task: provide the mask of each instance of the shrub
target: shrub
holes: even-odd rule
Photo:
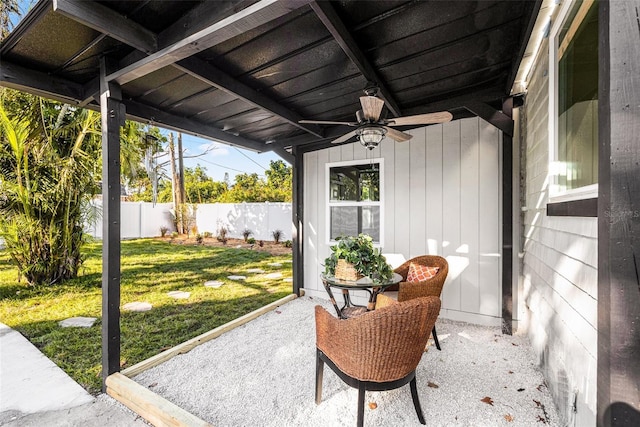
[[[287,248],[291,248],[292,246],[292,242],[291,240],[287,240],[283,242],[283,246]]]
[[[254,233],[249,229],[245,229],[242,233],[244,240],[246,243],[250,243],[248,241],[249,237]],[[255,243],[255,240],[254,241]]]
[[[279,243],[281,238],[282,238],[283,232],[280,230],[274,230],[272,233],[273,238],[275,243],[277,244]]]
[[[252,237],[251,237],[247,239],[247,243],[250,244],[254,244],[256,243],[256,239]]]
[[[204,238],[210,238],[212,237],[212,233],[208,231],[205,231],[203,234]]]
[[[202,234],[198,233],[197,233],[195,237],[197,245],[198,244],[202,244],[204,239]]]
[[[228,240],[227,236],[228,230],[223,226],[222,226],[218,229],[217,240],[220,242],[224,244],[226,244]]]
[[[264,245],[264,241],[262,240],[261,239],[258,243],[259,247],[263,247]]]
[[[160,227],[160,229],[161,237],[165,237],[168,231],[168,227],[162,226],[164,227]]]
[[[178,237],[179,233],[177,231],[173,231],[171,234],[171,237],[174,238]]]

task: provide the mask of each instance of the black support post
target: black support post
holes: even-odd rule
[[[105,383],[107,377],[120,370],[120,210],[120,128],[124,123],[125,114],[121,98],[120,87],[116,84],[108,82],[105,77],[110,72],[108,60],[104,57],[101,62],[100,95],[103,167],[102,183],[103,223],[102,282],[102,366],[103,392],[106,388]]]
[[[598,122],[599,142],[598,249],[598,342],[597,365],[597,426],[640,426],[640,145],[637,140],[640,133],[640,53],[639,21],[640,0],[610,1],[599,1],[599,67]]]
[[[293,292],[298,295],[304,286],[303,232],[304,224],[303,218],[304,212],[304,195],[303,191],[304,175],[304,152],[297,147],[293,147],[292,153],[294,157],[292,184],[292,233],[293,237],[292,241],[293,245]]]
[[[502,220],[503,224],[502,233],[502,333],[511,335],[513,332],[513,288],[514,284],[513,277],[513,169],[513,98],[509,97],[503,102],[502,113],[511,121],[506,128],[512,131],[503,131],[502,170]]]

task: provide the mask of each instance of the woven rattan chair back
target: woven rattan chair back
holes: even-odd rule
[[[442,290],[448,274],[448,263],[446,259],[440,256],[434,255],[424,255],[410,259],[398,267],[394,271],[402,276],[403,280],[398,284],[396,289],[391,290],[398,290],[398,301],[401,302],[423,297],[428,296],[434,296],[441,297]],[[438,271],[434,277],[422,282],[415,282],[411,283],[406,281],[409,269],[411,263],[432,267],[438,267]],[[441,350],[436,331],[435,324],[431,332],[437,349]]]
[[[316,404],[321,403],[323,368],[325,363],[347,384],[358,389],[358,414],[357,425],[362,427],[364,416],[364,396],[366,390],[377,391],[394,389],[409,383],[415,409],[421,423],[425,424],[418,397],[415,376],[415,370],[421,359],[429,334],[438,316],[441,303],[438,297],[432,296],[399,303],[383,295],[379,295],[380,308],[357,317],[345,320],[338,319],[319,306],[315,308],[317,354],[316,355]]]

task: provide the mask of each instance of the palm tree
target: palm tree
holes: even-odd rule
[[[9,34],[11,27],[11,22],[10,15],[13,14],[20,16],[20,11],[18,5],[18,0],[3,0],[0,3],[0,41],[4,40],[5,37]]]
[[[100,146],[99,130],[100,116],[94,112],[63,105],[24,95],[19,96],[31,98],[31,103],[14,103],[12,111],[19,113],[12,114],[0,104],[0,235],[4,240],[11,257],[28,283],[35,285],[56,283],[76,276],[82,261],[80,250],[82,242],[86,205],[95,192],[96,160]],[[40,108],[21,109],[15,105],[34,105]]]

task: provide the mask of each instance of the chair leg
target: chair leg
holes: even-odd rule
[[[434,326],[432,330],[432,333],[436,347],[438,350],[442,350],[441,349],[437,336],[435,325]]]
[[[358,402],[357,423],[357,427],[363,427],[364,417],[364,412],[365,390],[365,385],[363,382],[359,382],[358,389]]]
[[[322,393],[323,375],[324,361],[320,358],[318,352],[316,355],[316,378],[315,397],[315,401],[316,405],[320,404],[322,399]]]
[[[426,424],[422,411],[418,396],[416,378],[415,380],[415,376],[411,381],[410,384],[410,388],[413,401],[416,412],[419,420],[421,424],[426,425]]]

